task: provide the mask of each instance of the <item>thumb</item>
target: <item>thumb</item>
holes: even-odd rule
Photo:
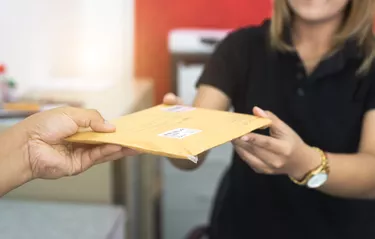
[[[254,107],[253,110],[254,115],[256,116],[270,119],[272,122],[270,126],[273,130],[277,130],[282,131],[285,129],[286,125],[283,121],[276,116],[276,115],[269,111],[265,111],[262,109],[258,107]]]
[[[79,127],[87,128],[90,127],[93,131],[100,132],[113,132],[116,130],[115,126],[111,124],[103,118],[101,114],[96,110],[89,109],[69,108],[69,109],[65,111],[65,114],[71,118],[77,125]]]

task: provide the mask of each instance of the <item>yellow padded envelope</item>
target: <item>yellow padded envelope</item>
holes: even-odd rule
[[[175,106],[159,105],[154,107],[121,117],[110,122],[116,126],[116,132],[112,133],[98,133],[90,131],[80,132],[68,138],[67,141],[91,144],[109,143],[116,144],[131,148],[142,152],[175,158],[191,160],[196,163],[198,154],[242,136],[254,130],[268,126],[271,122],[269,119],[256,117],[252,115],[213,110],[176,105]]]

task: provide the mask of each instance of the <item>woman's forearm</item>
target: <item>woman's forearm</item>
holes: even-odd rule
[[[375,199],[375,155],[363,153],[351,154],[333,154],[329,153],[328,155],[330,166],[330,172],[328,181],[319,190],[328,194],[335,196],[348,198],[369,199]]]
[[[31,180],[32,175],[31,174],[29,162],[28,158],[27,139],[27,135],[24,128],[21,123],[7,130],[0,134],[0,197],[4,195],[8,192]]]

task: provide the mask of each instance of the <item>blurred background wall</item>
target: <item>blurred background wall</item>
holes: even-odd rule
[[[176,28],[213,28],[224,29],[241,27],[245,25],[258,24],[271,13],[271,4],[269,0],[185,0],[136,0],[135,18],[136,23],[135,36],[135,73],[137,77],[151,77],[155,80],[156,94],[156,102],[160,102],[164,94],[170,90],[170,59],[168,55],[167,39],[169,31]]]

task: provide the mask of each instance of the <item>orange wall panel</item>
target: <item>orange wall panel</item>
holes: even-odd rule
[[[163,95],[170,91],[170,61],[167,46],[167,39],[168,33],[171,29],[183,27],[214,28],[235,28],[246,25],[259,24],[264,18],[269,17],[271,10],[270,0],[190,0],[186,1],[178,0],[136,0],[135,27],[135,73],[136,77],[150,77],[155,80],[156,92],[156,102],[160,103]]]

